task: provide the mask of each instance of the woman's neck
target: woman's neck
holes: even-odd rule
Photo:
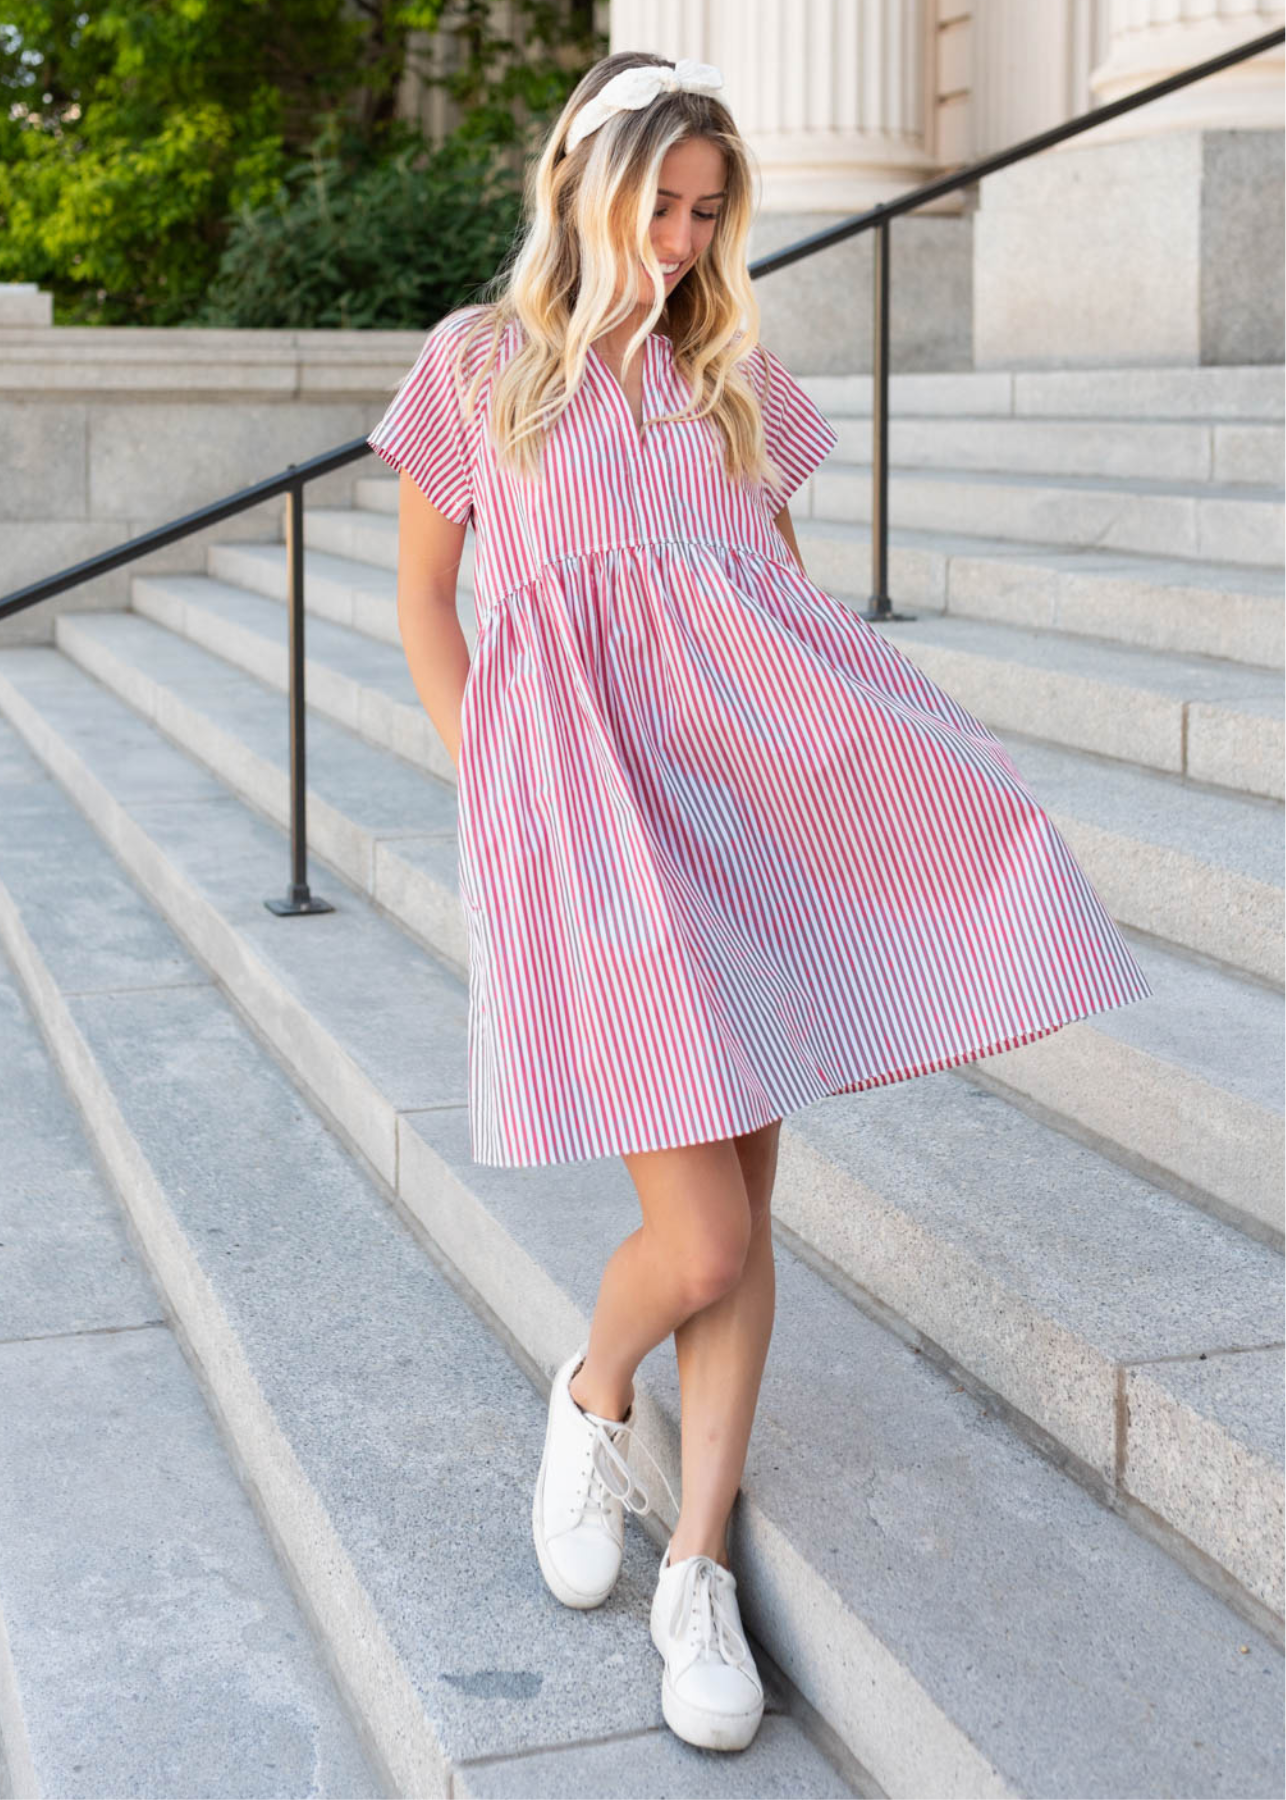
[[[619,361],[631,337],[647,319],[651,308],[640,305],[630,316],[625,323],[617,325],[593,341],[596,349],[605,352]],[[665,330],[665,317],[663,312],[652,329]]]

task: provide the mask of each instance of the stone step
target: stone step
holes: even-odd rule
[[[1027,739],[1013,746],[1022,766],[1118,921],[1276,984],[1282,982],[1282,813],[1273,802],[1205,789],[1086,754]],[[452,783],[455,770],[415,691],[395,627],[389,642],[347,628],[354,594],[344,572],[353,566],[314,552],[321,566],[308,565],[308,590],[315,613],[305,633],[309,706]],[[286,684],[285,619],[280,607],[223,580],[196,576],[135,577],[133,608],[279,689]],[[236,572],[268,579],[276,566],[264,545],[237,557]],[[471,642],[476,641],[475,620],[467,613],[461,621]]]
[[[1147,650],[985,620],[926,614],[913,621],[882,621],[878,626],[928,675],[997,732],[1013,731],[1125,763],[1239,793],[1275,800],[1283,797],[1283,695],[1279,674],[1233,663]]]
[[[979,1063],[977,1078],[1123,1164],[1248,1234],[1281,1249],[1285,1222],[1280,1174],[1283,1158],[1281,997],[1267,988],[1151,944],[1142,949],[1157,1004],[1128,1018],[1129,1008],[1101,1016],[1095,1032],[1076,1029]]]
[[[1280,671],[1286,656],[1280,571],[1243,565],[1159,557],[1084,547],[1069,550],[936,532],[893,529],[890,533],[887,589],[894,606],[1027,627],[1167,653],[1214,658]],[[831,520],[802,518],[795,525],[804,565],[815,583],[866,608],[873,588],[870,526]]]
[[[768,1706],[762,1732],[740,1759],[709,1758],[674,1739],[660,1716],[659,1664],[646,1627],[659,1547],[631,1532],[620,1585],[602,1610],[572,1619],[542,1584],[530,1544],[530,1491],[543,1440],[547,1376],[521,1351],[517,1363],[427,1252],[423,1232],[323,1124],[58,786],[34,765],[30,780],[8,788],[0,828],[0,939],[13,956],[250,1485],[372,1748],[378,1783],[325,1707],[320,1665],[241,1490],[219,1457],[208,1412],[167,1330],[137,1328],[156,1316],[79,1146],[35,1138],[25,1108],[21,1135],[48,1197],[39,1215],[26,1203],[10,1222],[47,1261],[21,1321],[31,1341],[0,1344],[0,1405],[26,1455],[0,1459],[0,1588],[27,1719],[38,1729],[44,1781],[19,1793],[439,1795],[602,1794],[606,1744],[618,1752],[608,1791],[642,1799],[664,1792],[739,1795],[878,1793],[842,1775],[787,1712],[788,1691],[764,1658]],[[181,796],[199,818],[248,817],[190,764],[169,774],[144,754],[122,782],[144,815]],[[89,1215],[67,1297],[68,1172]]]
[[[1278,568],[1282,559],[1283,504],[1280,486],[1170,481],[953,469],[891,470],[889,476],[889,513],[899,526],[1065,547],[1080,546]],[[872,486],[871,469],[859,462],[841,462],[834,453],[809,477],[810,517],[870,522]]]
[[[794,1116],[783,1131],[783,1159],[801,1173],[777,1202],[801,1250],[900,1320],[917,1345],[965,1367],[957,1349],[986,1364],[988,1387],[1033,1426],[1034,1441],[1141,1528],[1163,1531],[1166,1548],[1263,1626],[1281,1609],[1280,1258],[1265,1247],[953,1073],[837,1098]],[[455,848],[442,833],[409,844],[372,839],[359,849],[373,887],[361,881],[347,894],[334,872],[319,883],[349,922],[292,938],[275,931],[258,895],[271,883],[270,826],[221,807],[114,804],[108,792],[145,759],[171,800],[199,776],[194,764],[100,686],[53,651],[0,655],[0,704],[185,930],[246,1012],[262,1022],[277,1052],[388,1181],[401,1183],[413,1165],[405,1113],[459,1108],[467,1072],[463,992],[451,987],[447,962],[417,958],[395,920],[358,897],[357,885],[384,904],[400,888],[415,896],[403,870],[384,875],[400,852],[435,882],[441,912]],[[467,1118],[449,1179],[435,1163],[423,1178],[448,1254],[483,1283],[495,1228],[454,1214],[461,1180],[510,1194],[529,1207],[531,1190],[517,1174],[470,1168],[462,1177],[456,1161],[467,1163]],[[1159,1437],[1136,1448],[1123,1398],[1126,1377],[1160,1380],[1166,1363],[1244,1359],[1201,1397],[1212,1411],[1198,1422],[1159,1403],[1136,1413]],[[824,1131],[861,1131],[867,1168],[877,1142],[889,1177],[878,1188],[838,1172],[842,1156]],[[397,807],[394,785],[371,779],[359,784],[403,822],[433,823],[427,805]],[[556,1171],[559,1194],[598,1192],[601,1165]],[[1179,1434],[1201,1431],[1204,1459],[1194,1473]],[[950,1173],[918,1190],[929,1146]],[[417,935],[436,949],[434,905],[424,905]],[[960,1308],[955,1322],[940,1303],[945,1281]],[[456,977],[463,971],[460,931],[452,958]],[[504,1286],[486,1296],[504,1316]],[[1136,1467],[1147,1504],[1128,1485]]]
[[[893,532],[890,539],[889,588],[896,604],[1118,642],[1185,655],[1210,656],[1280,670],[1286,657],[1280,574],[1271,570],[1085,549],[1065,551],[926,532]],[[306,588],[308,608],[392,644],[400,642],[396,617],[396,533],[364,527],[367,550],[377,544],[381,564],[354,560],[345,549],[352,510],[320,509],[307,512]],[[795,521],[805,567],[816,584],[866,606],[871,587],[869,527],[805,518]],[[285,550],[279,543],[212,545],[207,554],[210,575],[281,601],[286,595]],[[396,519],[397,483],[372,477],[357,482],[358,507]],[[466,535],[458,592],[463,617],[473,620],[473,533]]]
[[[1251,422],[1283,420],[1285,406],[1282,365],[1186,365],[1022,370],[979,370],[891,373],[889,384],[890,415],[948,416],[960,414],[1046,418],[1090,418],[1102,421],[1178,420]],[[867,374],[831,376],[800,375],[801,383],[823,409],[833,413],[871,414],[872,376]]]
[[[778,1320],[733,1530],[745,1622],[886,1793],[1276,1794],[1282,1785],[1278,1648],[1199,1581],[1014,1434],[989,1406],[783,1247],[778,1250]],[[152,983],[134,1028],[99,1037],[60,980],[52,905],[75,867],[98,902],[103,866],[58,853],[11,901],[41,963],[31,983],[70,1012],[87,1050],[75,1059],[112,1121],[120,1187],[178,1222],[177,1260],[204,1277],[198,1300],[266,1481],[283,1486],[283,1513],[328,1483],[298,1532],[321,1586],[338,1587],[359,1551],[383,1582],[380,1618],[354,1617],[363,1650],[353,1669],[402,1754],[403,1791],[429,1792],[435,1746],[412,1737],[414,1693],[429,1694],[458,1755],[484,1759],[534,1711],[549,1743],[559,1743],[560,1631],[530,1569],[521,1504],[538,1452],[538,1414],[515,1405],[513,1384],[392,1211],[372,1208],[303,1143],[295,1097],[199,1017],[175,1017],[207,992],[185,987],[169,1012]],[[399,1204],[528,1364],[549,1372],[586,1325],[603,1259],[637,1221],[629,1176],[616,1162],[519,1171],[480,1168],[468,1156],[464,987],[332,873],[333,914],[278,920],[259,903],[265,872],[284,858],[284,838],[58,652],[35,647],[0,652],[0,691],[8,717],[303,1087],[395,1192]],[[642,1432],[677,1485],[678,1374],[661,1346],[636,1379]],[[624,1675],[609,1690],[630,1732],[653,1689],[630,1678],[633,1647],[610,1608],[576,1630],[614,1634],[597,1652]],[[477,1447],[468,1482],[433,1481],[441,1462],[426,1427],[446,1409]],[[209,1247],[210,1168],[220,1168],[221,1217],[243,1254]],[[471,1490],[493,1455],[515,1489],[499,1505]],[[622,1602],[637,1612],[652,1559],[632,1560]],[[463,1545],[471,1599],[465,1607],[440,1606],[459,1574]],[[475,1781],[472,1759],[461,1792],[518,1794],[533,1788]],[[504,1658],[458,1638],[501,1628]],[[482,1571],[508,1608],[477,1605]],[[353,1420],[361,1421],[362,1482],[353,1483]],[[234,1156],[245,1160],[248,1195],[225,1177]],[[546,1671],[541,1693],[521,1707],[529,1670]],[[432,1532],[423,1527],[426,1481],[433,1491]],[[174,1130],[189,1106],[203,1130]],[[442,1517],[457,1496],[470,1519]],[[326,1516],[350,1526],[336,1545]],[[748,1793],[748,1761],[730,1775]],[[407,1562],[423,1575],[406,1593]]]
[[[1274,422],[1073,418],[953,414],[929,418],[894,413],[889,422],[889,461],[892,469],[970,470],[1188,483],[1249,484],[1280,488],[1285,450],[1282,426]],[[838,413],[830,419],[840,439],[832,454],[836,461],[869,464],[872,459],[872,423],[869,416]]]
[[[398,525],[396,501],[391,509],[363,507],[347,508],[310,507],[305,511],[305,536],[309,548],[395,574],[397,566]],[[471,592],[475,550],[475,535],[470,528],[465,535],[458,586]],[[396,496],[397,483],[380,480],[379,485],[385,489],[392,487]],[[364,492],[368,484],[364,477],[360,484]]]
[[[306,615],[342,625],[376,641],[400,649],[400,636],[397,618],[395,572],[318,548],[310,539],[304,553]],[[286,546],[281,542],[243,543],[210,546],[206,556],[209,580],[229,588],[285,604],[287,594]],[[476,614],[471,585],[462,568],[457,590],[457,609],[471,647],[476,643]],[[311,516],[306,513],[306,537]],[[472,549],[471,533],[466,541]]]
[[[0,1226],[5,1272],[0,1367],[0,1709],[9,1794],[111,1794],[167,1800],[178,1794],[373,1796],[380,1792],[334,1684],[236,1473],[167,1312],[129,1238],[40,1034],[0,948],[0,1169]],[[64,974],[82,1014],[113,1018],[120,989],[137,981],[137,939],[117,939],[105,955],[70,926],[65,868],[46,923],[63,934]],[[6,729],[0,739],[4,830],[56,791]],[[177,948],[153,965],[163,980],[211,989],[204,975]],[[3,859],[4,879],[17,880],[20,851]],[[97,902],[81,890],[83,927]]]

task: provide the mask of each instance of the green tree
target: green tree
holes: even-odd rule
[[[513,226],[515,175],[525,140],[605,47],[582,0],[519,0],[520,29],[512,40],[492,31],[487,0],[117,0],[90,12],[58,0],[10,0],[0,31],[0,280],[33,280],[54,292],[56,322],[172,325],[203,320],[260,324],[401,323],[426,294],[455,293],[484,278]],[[395,115],[403,76],[420,63],[419,34],[450,31],[457,51],[444,82],[462,115],[453,143],[437,154]],[[369,248],[361,246],[361,208],[390,207],[390,224],[373,226]],[[254,269],[250,246],[270,253],[276,286]],[[452,202],[461,179],[471,183],[479,204],[470,212]]]
[[[317,114],[338,103],[350,84],[364,33],[339,0],[116,0],[91,12],[57,0],[14,0],[0,37],[0,278],[34,280],[53,290],[58,322],[174,324],[181,321],[218,266],[229,210],[267,198],[311,137]]]

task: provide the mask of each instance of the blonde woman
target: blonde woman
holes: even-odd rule
[[[637,1191],[642,1222],[607,1261],[588,1335],[555,1370],[531,1519],[539,1566],[552,1593],[574,1609],[602,1604],[621,1569],[624,1516],[651,1503],[624,1461],[638,1365],[672,1334],[681,1389],[681,1508],[660,1565],[651,1616],[665,1720],[688,1743],[731,1751],[751,1742],[763,1712],[762,1686],[740,1617],[728,1537],[773,1326],[775,1292],[770,1210],[782,1117],[828,1095],[869,1089],[1003,1051],[1152,992],[1098,897],[999,741],[879,632],[806,576],[786,503],[837,442],[836,432],[759,337],[745,250],[753,209],[751,162],[710,65],[618,52],[596,64],[577,85],[529,174],[527,229],[487,300],[439,321],[369,442],[400,474],[398,621],[414,683],[457,768],[460,893],[470,938],[469,1107],[474,1160],[514,1169],[620,1156]],[[456,577],[469,521],[475,530],[476,643],[472,657],[456,616]]]

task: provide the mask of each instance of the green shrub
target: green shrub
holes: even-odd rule
[[[453,140],[433,151],[416,137],[384,161],[354,169],[331,149],[319,144],[309,162],[288,173],[275,200],[237,211],[215,279],[187,322],[194,325],[296,328],[423,328],[454,306],[476,298],[512,243],[521,218],[520,180],[490,143]]]

